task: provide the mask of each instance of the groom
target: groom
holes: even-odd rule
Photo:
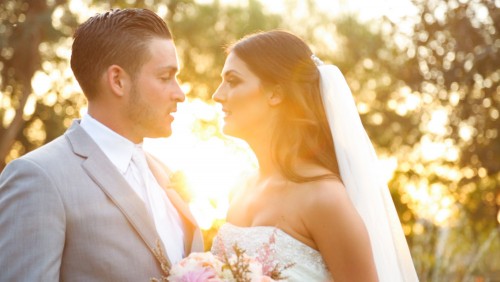
[[[176,80],[178,65],[176,52],[172,37],[164,21],[151,11],[142,9],[115,10],[94,16],[81,25],[75,33],[71,59],[72,70],[88,100],[88,114],[75,121],[65,134],[52,142],[10,163],[0,176],[0,281],[148,281],[162,276],[161,261],[167,266],[178,261],[193,251],[202,251],[203,245],[200,232],[187,207],[172,189],[166,189],[169,185],[167,171],[159,162],[142,151],[143,138],[167,137],[171,134],[172,113],[176,111],[178,103],[184,101],[185,97]],[[162,259],[154,254],[161,250],[164,255]]]

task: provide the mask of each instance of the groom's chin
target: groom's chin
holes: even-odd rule
[[[169,127],[169,129],[165,131],[162,135],[163,136],[158,136],[161,138],[166,138],[171,136],[172,135],[172,131]]]
[[[169,124],[164,128],[158,129],[155,132],[151,132],[151,134],[149,134],[148,138],[163,138],[170,137],[172,134],[172,130]]]

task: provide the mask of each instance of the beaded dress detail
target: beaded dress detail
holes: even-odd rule
[[[212,252],[216,255],[220,255],[226,250],[230,256],[233,252],[233,246],[236,244],[245,251],[247,255],[256,256],[261,248],[268,243],[274,232],[274,240],[273,249],[275,253],[275,257],[281,266],[292,264],[292,266],[283,271],[282,276],[288,277],[286,281],[294,282],[305,281],[330,281],[331,277],[319,252],[292,237],[278,228],[270,226],[240,227],[229,223],[225,223],[220,229],[212,244]]]

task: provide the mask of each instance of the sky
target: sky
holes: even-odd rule
[[[323,11],[330,12],[334,15],[349,12],[353,12],[359,15],[360,20],[367,20],[386,16],[396,21],[399,17],[413,13],[415,10],[413,6],[409,0],[357,0],[353,1],[345,0],[314,0]],[[289,0],[260,0],[261,3],[271,11],[278,13],[282,12],[286,3],[291,1]],[[222,0],[219,2],[226,4],[237,4],[246,2],[246,0]],[[210,3],[214,0],[197,0],[196,3]],[[306,1],[296,1],[300,4]]]
[[[413,10],[411,3],[407,0],[358,0],[354,1],[342,0],[316,0],[318,6],[321,10],[330,12],[333,14],[352,12],[358,14],[361,20],[366,20],[376,18],[383,16],[387,16],[394,19],[412,12]],[[280,12],[284,4],[288,0],[274,0],[272,1],[262,1],[263,4],[273,11]]]

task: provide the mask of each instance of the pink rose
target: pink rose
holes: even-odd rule
[[[209,268],[199,268],[191,270],[183,275],[179,282],[194,282],[219,281],[219,280],[216,273],[213,269]]]

